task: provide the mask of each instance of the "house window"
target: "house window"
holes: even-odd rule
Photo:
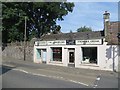
[[[62,48],[60,47],[55,47],[53,48],[52,49],[52,57],[53,61],[62,61]]]
[[[82,51],[83,55],[82,54],[83,58],[82,63],[92,63],[97,64],[97,47],[82,47]]]

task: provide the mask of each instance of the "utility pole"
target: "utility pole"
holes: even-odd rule
[[[24,62],[26,59],[26,19],[27,17],[25,15],[25,25],[24,38]]]

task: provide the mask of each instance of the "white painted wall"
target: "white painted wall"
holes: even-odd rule
[[[106,49],[105,45],[101,45],[97,46],[97,48],[98,52],[97,50],[98,55],[97,53],[98,59],[98,65],[100,68],[101,69],[105,69],[106,67],[105,54]]]
[[[107,66],[106,67],[107,69],[113,70],[113,65],[114,65],[114,68],[116,71],[118,71],[118,55],[119,55],[119,51],[118,51],[119,50],[117,45],[108,45],[108,46],[106,46],[106,49],[108,49],[109,52],[105,54],[107,54],[106,61],[108,63],[106,64]],[[113,64],[114,63],[114,64]]]
[[[81,48],[77,46],[76,45],[75,52],[75,67],[78,67],[80,65],[82,58],[81,60],[81,56],[82,56],[80,52],[81,52]]]
[[[63,53],[62,51],[63,55],[63,62],[65,66],[68,66],[68,60],[69,62],[68,53],[68,49],[67,48],[63,46],[62,50],[63,48]]]
[[[51,53],[49,53],[53,51],[52,50],[48,45],[46,52],[47,50],[47,60],[46,62],[48,65],[51,59]]]
[[[36,48],[42,49],[46,49],[47,53],[47,64],[55,65],[64,66],[68,66],[69,61],[69,57],[68,48],[75,48],[75,67],[78,68],[87,68],[91,69],[106,70],[113,70],[113,59],[115,63],[115,68],[117,71],[118,65],[118,46],[116,45],[112,45],[112,46],[104,44],[102,45],[62,45],[46,46],[34,46],[34,61],[35,63],[39,63],[36,57]],[[92,66],[93,65],[87,65],[81,64],[82,58],[82,47],[97,47],[97,57],[98,61],[97,61],[98,63],[97,64]],[[49,60],[51,59],[51,51],[52,53],[51,47],[62,47],[62,62],[53,61]],[[106,49],[109,49],[108,56],[107,58],[106,56]],[[113,49],[114,47],[114,51]],[[113,53],[114,52],[116,53]]]

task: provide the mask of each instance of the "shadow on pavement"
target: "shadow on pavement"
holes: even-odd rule
[[[0,67],[0,75],[4,74],[13,69],[14,68],[16,67],[11,67],[3,65]]]

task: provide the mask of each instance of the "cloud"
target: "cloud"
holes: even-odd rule
[[[110,19],[113,21],[117,21],[118,19],[118,12],[117,10],[118,6],[116,2],[75,2],[75,6],[73,12],[68,14],[68,15],[64,17],[64,21],[58,21],[57,24],[60,24],[62,28],[62,30],[61,28],[62,32],[69,32],[70,30],[74,31],[78,30],[76,29],[82,26],[86,26],[90,27],[95,31],[102,30],[103,28],[103,15],[104,11],[108,10],[111,14]]]

